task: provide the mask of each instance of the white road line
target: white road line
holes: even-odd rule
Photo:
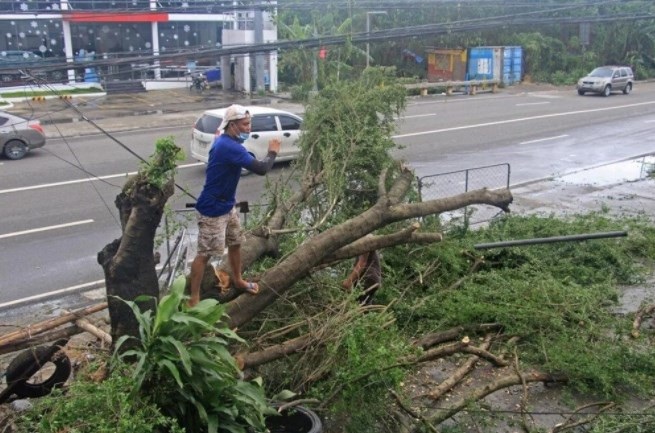
[[[408,106],[438,104],[444,104],[464,102],[480,102],[480,98],[474,98],[458,99],[448,97],[444,98],[437,99],[430,101],[416,102],[412,102],[408,103]],[[488,96],[483,99],[485,101],[493,99],[502,99],[518,97],[518,95],[508,95],[504,96]]]
[[[58,295],[64,295],[70,293],[74,293],[82,290],[88,287],[92,287],[101,284],[105,282],[105,279],[92,282],[53,291],[20,299],[12,301],[7,302],[0,304],[0,309],[30,302],[37,301],[41,299],[47,298]]]
[[[546,102],[542,102],[526,103],[516,104],[517,107],[522,106],[542,105],[550,104],[552,102],[548,101],[544,101]]]
[[[22,231],[4,234],[0,235],[0,239],[8,238],[23,235],[35,233],[52,230],[64,228],[86,224],[94,222],[93,218],[92,219],[85,220],[63,224],[50,226],[39,228]]]
[[[413,118],[426,117],[432,116],[436,116],[438,114],[436,113],[431,113],[429,114],[411,115],[398,117],[394,118],[396,120]]]
[[[136,174],[136,172],[127,172],[129,173],[124,173],[88,178],[44,184],[8,189],[0,190],[0,194],[4,194],[18,192],[61,186],[84,183],[89,182],[130,176]],[[193,167],[205,164],[200,162],[198,163],[194,163],[178,166],[179,169]]]
[[[646,123],[655,123],[655,120],[648,120],[646,121],[644,122]]]
[[[427,135],[462,130],[491,126],[535,120],[573,115],[615,110],[628,108],[649,105],[654,105],[655,101],[646,102],[626,105],[585,110],[566,112],[535,116],[491,122],[469,125],[419,132],[396,135],[391,137],[395,139],[416,136]]]
[[[562,138],[569,137],[569,135],[565,135],[567,134],[558,136],[552,137],[550,137],[539,139],[527,141],[519,143],[519,144],[523,145],[526,144],[530,144],[542,142],[546,141],[559,139]]]

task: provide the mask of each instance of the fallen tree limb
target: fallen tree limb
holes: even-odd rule
[[[445,342],[457,339],[461,334],[465,332],[469,333],[478,331],[483,332],[497,331],[502,329],[502,325],[495,323],[491,323],[489,324],[481,324],[469,326],[460,326],[444,331],[436,333],[427,334],[416,340],[415,339],[414,345],[421,348],[426,349]]]
[[[425,353],[417,358],[416,362],[419,363],[430,361],[447,356],[449,356],[462,351],[465,347],[469,345],[468,338],[464,337],[466,338],[460,341],[433,349],[430,350]]]
[[[559,375],[536,372],[534,373],[524,374],[520,377],[515,374],[508,375],[475,390],[457,402],[448,409],[440,409],[440,413],[427,419],[434,424],[438,425],[464,409],[471,403],[479,400],[501,389],[516,385],[521,385],[525,380],[525,383],[538,382],[558,382],[563,383],[567,380],[565,376]]]
[[[108,305],[106,301],[80,310],[77,310],[73,312],[29,326],[27,328],[16,331],[0,336],[0,351],[6,346],[24,340],[29,340],[35,335],[36,335],[74,321],[80,318],[106,309]]]
[[[421,415],[414,411],[403,402],[396,392],[390,390],[391,395],[393,396],[397,403],[400,408],[410,416],[415,419],[419,421],[430,431],[434,433],[438,433],[435,427],[429,422]]]
[[[633,328],[631,334],[632,338],[638,338],[640,334],[640,329],[643,319],[655,311],[655,304],[646,307],[640,308],[636,314],[635,318],[633,322]]]
[[[579,426],[588,424],[592,422],[604,412],[615,406],[615,402],[596,402],[594,403],[586,404],[574,410],[573,414],[569,415],[565,421],[565,422],[558,424],[552,429],[550,433],[558,433],[566,430],[575,428]],[[596,407],[601,406],[598,411],[590,416],[577,421],[573,421],[574,416],[578,415],[583,410],[593,407]]]
[[[319,400],[312,398],[308,398],[306,399],[300,399],[289,402],[283,404],[278,407],[277,412],[280,413],[287,409],[303,404],[309,403],[313,403],[315,404],[320,402]]]
[[[509,362],[500,357],[495,355],[480,347],[470,346],[463,347],[461,351],[467,353],[475,355],[488,361],[493,364],[497,367],[505,367],[509,365]]]
[[[65,328],[43,333],[39,335],[19,340],[5,345],[0,348],[0,355],[6,354],[19,351],[61,339],[67,338],[85,332],[76,325],[72,325]]]
[[[91,334],[100,340],[104,344],[111,346],[112,342],[112,338],[109,334],[95,326],[86,319],[80,318],[74,322],[78,327]],[[67,315],[71,312],[66,311]]]
[[[252,368],[271,361],[281,358],[285,356],[303,350],[311,341],[311,334],[307,334],[302,336],[289,340],[277,345],[269,347],[261,351],[244,354],[235,356],[238,358],[238,364],[242,365],[241,369]]]
[[[463,365],[450,375],[432,391],[424,395],[434,400],[438,400],[458,383],[472,370],[479,359],[480,358],[476,355],[469,358]],[[491,337],[487,336],[479,349],[487,350],[491,344]]]

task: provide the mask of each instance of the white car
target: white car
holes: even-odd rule
[[[252,124],[250,138],[243,143],[248,152],[260,161],[267,155],[269,139],[278,138],[281,142],[280,150],[275,162],[292,160],[298,157],[300,150],[296,143],[299,137],[302,120],[299,116],[288,112],[267,107],[250,106],[245,108],[250,112]],[[217,129],[222,121],[226,108],[205,111],[197,120],[194,125],[190,145],[191,156],[196,159],[207,163],[210,148],[218,133]]]

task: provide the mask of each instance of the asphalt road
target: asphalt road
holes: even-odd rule
[[[655,151],[655,84],[643,83],[630,95],[615,94],[608,98],[592,96],[579,97],[574,91],[554,91],[513,95],[504,93],[445,98],[440,96],[412,100],[399,123],[395,141],[404,147],[395,154],[409,163],[422,176],[508,162],[511,166],[511,183],[518,183]],[[0,161],[0,306],[23,298],[76,287],[87,287],[103,278],[102,271],[96,260],[96,253],[106,244],[121,234],[113,202],[127,174],[139,168],[136,158],[102,135],[63,140],[50,140],[46,149],[31,154],[21,161]],[[115,134],[118,138],[144,158],[150,154],[155,138],[172,134],[178,143],[187,144],[190,136],[190,126]],[[199,194],[204,178],[204,166],[189,160],[180,165],[177,182],[195,194]],[[242,178],[237,199],[258,202],[264,180],[255,175]],[[92,180],[64,160],[84,166],[88,172],[105,177],[102,181]],[[178,192],[173,208],[181,208],[192,199]],[[283,164],[274,171],[279,174],[286,168]]]

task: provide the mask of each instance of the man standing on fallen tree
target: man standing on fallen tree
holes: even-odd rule
[[[191,298],[189,302],[190,307],[196,305],[200,299],[200,287],[207,264],[212,256],[223,256],[226,243],[228,248],[228,260],[235,288],[247,291],[252,294],[258,294],[259,288],[257,284],[243,280],[241,272],[241,258],[240,245],[243,238],[241,233],[240,222],[235,208],[236,200],[235,196],[242,168],[260,175],[266,174],[271,168],[280,148],[280,142],[277,138],[270,140],[266,157],[261,162],[248,153],[242,143],[248,139],[251,129],[251,118],[249,112],[242,106],[236,104],[229,107],[218,130],[220,134],[211,146],[206,173],[206,182],[196,204],[199,228],[197,254],[191,265],[190,284]]]

